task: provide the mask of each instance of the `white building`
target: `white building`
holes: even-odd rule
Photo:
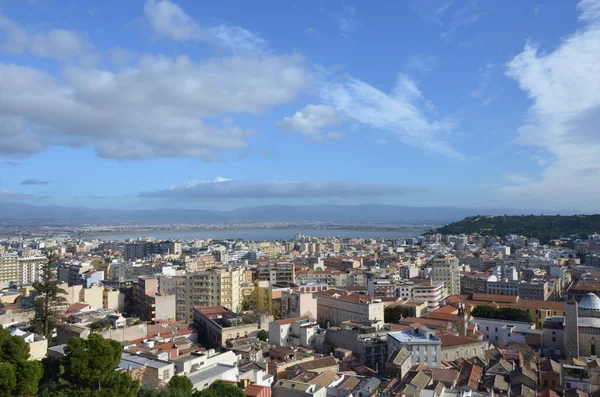
[[[384,316],[384,305],[382,301],[365,295],[355,294],[345,294],[344,292],[336,290],[329,290],[318,292],[314,294],[317,298],[317,319],[320,324],[338,325],[345,321],[364,322],[379,323],[383,324]]]
[[[308,317],[304,316],[305,317],[300,317],[278,320],[274,321],[269,324],[269,343],[273,345],[288,347],[291,346],[313,346],[315,341],[315,336],[319,327],[316,322],[312,322]]]
[[[428,312],[439,309],[441,301],[446,298],[446,290],[444,282],[432,282],[431,280],[427,280],[422,284],[413,286],[413,290],[412,299],[418,301],[426,302]]]
[[[327,397],[327,388],[322,386],[313,384],[288,380],[278,380],[272,387],[272,397]]]
[[[423,326],[422,326],[405,331],[391,332],[387,336],[388,352],[388,357],[394,352],[403,348],[412,353],[412,365],[423,364],[432,368],[439,368],[441,364],[441,342],[439,337],[437,337],[433,331]]]
[[[535,329],[535,324],[523,322],[511,322],[503,320],[499,320],[482,318],[473,318],[470,322],[475,324],[478,326],[478,330],[484,335],[484,340],[486,340],[493,344],[499,344],[506,345],[511,342],[522,343],[527,343],[527,334],[541,334],[543,331]]]

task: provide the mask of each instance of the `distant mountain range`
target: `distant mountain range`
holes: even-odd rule
[[[136,210],[92,209],[84,207],[41,206],[12,202],[1,202],[0,207],[0,221],[23,221],[41,223],[68,223],[72,224],[93,223],[162,223],[166,222],[183,223],[240,221],[255,222],[295,222],[304,221],[366,223],[373,222],[382,223],[439,225],[457,221],[469,216],[478,215],[518,215],[532,212],[511,209],[493,208],[427,207],[414,207],[372,204],[362,205],[312,205],[302,206],[268,205],[252,207],[246,207],[228,211],[219,211],[195,209],[170,209]]]

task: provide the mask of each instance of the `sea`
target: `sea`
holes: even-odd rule
[[[277,228],[254,228],[250,229],[230,229],[196,230],[180,230],[132,232],[116,233],[109,233],[93,235],[88,235],[87,238],[95,238],[105,240],[120,240],[133,239],[147,237],[153,237],[158,239],[181,240],[208,239],[225,240],[223,239],[232,240],[238,239],[254,241],[277,240],[292,240],[296,234],[300,234],[305,236],[318,237],[361,238],[392,238],[415,237],[426,231],[410,230],[379,230],[371,229],[367,230],[349,229],[299,229]]]

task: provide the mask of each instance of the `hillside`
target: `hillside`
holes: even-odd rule
[[[478,233],[484,235],[504,236],[510,234],[515,234],[538,238],[543,244],[554,238],[567,237],[574,235],[588,235],[600,230],[600,215],[585,215],[557,216],[539,215],[507,216],[478,216],[469,217],[457,222],[448,224],[435,230],[436,233],[449,234],[473,234]]]

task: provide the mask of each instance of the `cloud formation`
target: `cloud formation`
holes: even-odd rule
[[[21,182],[21,185],[26,185],[24,186],[33,185],[46,185],[50,183],[49,181],[46,181],[34,179],[26,179]]]
[[[0,156],[21,156],[40,152],[53,145],[70,146],[92,145],[100,157],[130,159],[157,157],[191,157],[212,162],[220,158],[220,152],[244,149],[248,146],[247,138],[255,133],[234,125],[219,127],[206,122],[204,118],[232,113],[260,114],[273,106],[293,100],[306,84],[306,73],[303,58],[297,55],[235,56],[209,59],[202,62],[195,62],[184,56],[173,58],[149,55],[138,58],[135,62],[114,71],[96,68],[67,67],[61,80],[34,68],[0,63]]]
[[[176,4],[168,0],[148,0],[145,5],[144,10],[146,16],[152,28],[157,34],[170,39],[176,40],[199,41],[221,46],[233,51],[258,51],[262,49],[267,45],[266,41],[259,36],[247,30],[237,26],[232,26],[223,24],[211,27],[203,27]]]
[[[217,178],[213,181],[198,181],[194,180],[180,185],[174,185],[166,189],[151,191],[139,192],[139,197],[175,199],[200,199],[207,198],[240,199],[293,198],[359,197],[398,196],[422,191],[418,189],[402,186],[378,184],[367,184],[351,182],[305,182],[283,181],[250,181],[232,180],[225,178]]]
[[[278,126],[288,132],[299,132],[315,140],[325,140],[334,138],[334,140],[343,138],[344,133],[328,132],[323,131],[326,127],[337,126],[344,122],[348,118],[331,106],[310,104],[298,111],[293,116],[287,117],[278,122]]]
[[[585,0],[579,3],[580,21],[584,23],[581,29],[564,39],[554,51],[542,54],[534,44],[528,43],[522,52],[507,64],[506,75],[516,81],[521,89],[526,92],[532,101],[525,123],[519,128],[517,142],[544,151],[550,160],[536,180],[503,187],[499,191],[513,197],[529,199],[533,202],[541,201],[566,208],[597,208],[597,201],[600,196],[600,169],[598,165],[598,154],[600,150],[600,48],[600,2]]]
[[[352,120],[358,122],[374,130],[396,138],[406,144],[424,149],[433,153],[456,159],[462,158],[461,154],[451,147],[442,137],[454,128],[454,124],[449,119],[434,120],[425,113],[426,102],[423,95],[414,81],[405,75],[399,74],[396,84],[390,93],[385,93],[366,83],[351,76],[347,76],[333,83],[328,83],[322,88],[320,95],[324,103],[348,116]]]
[[[62,29],[52,29],[48,31],[35,31],[21,26],[0,14],[0,32],[4,33],[5,39],[0,45],[0,50],[7,52],[20,54],[23,53],[28,53],[41,58],[50,58],[65,61],[73,59],[74,57],[83,55],[93,47],[90,41],[86,36],[74,31]]]

